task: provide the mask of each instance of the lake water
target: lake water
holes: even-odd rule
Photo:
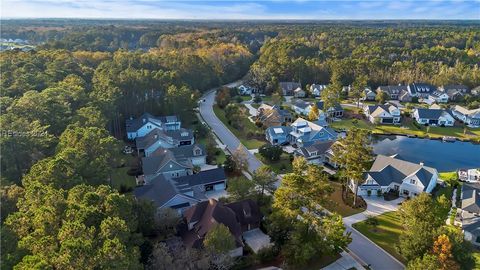
[[[374,136],[373,141],[373,150],[375,154],[391,155],[398,154],[405,160],[417,163],[423,162],[428,166],[436,168],[439,172],[454,171],[460,168],[476,168],[480,167],[480,144],[473,144],[469,142],[443,142],[440,140],[435,140],[412,138],[404,136]]]

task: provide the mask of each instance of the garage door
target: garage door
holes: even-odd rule
[[[382,123],[391,124],[393,123],[393,118],[383,118],[382,121]]]

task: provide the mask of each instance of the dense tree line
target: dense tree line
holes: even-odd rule
[[[265,89],[269,92],[276,91],[278,81],[298,81],[305,85],[311,83],[329,83],[334,73],[336,73],[342,85],[352,85],[356,78],[364,76],[368,77],[368,84],[373,87],[388,84],[410,83],[416,81],[429,82],[437,85],[454,84],[464,84],[470,87],[474,87],[480,85],[480,32],[478,27],[409,27],[365,28],[343,26],[343,27],[322,28],[314,30],[307,29],[293,33],[285,33],[267,41],[261,49],[259,58],[252,66],[250,72],[250,80],[261,89]]]

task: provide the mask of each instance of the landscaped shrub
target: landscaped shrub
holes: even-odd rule
[[[380,189],[377,190],[377,195],[378,197],[382,196],[382,190]]]
[[[266,247],[259,250],[256,255],[256,259],[261,263],[264,263],[269,262],[275,259],[278,254],[279,253],[277,248],[273,247]]]
[[[371,196],[372,191],[371,190],[367,190],[367,195],[370,196]]]
[[[373,216],[368,216],[366,220],[365,221],[366,224],[370,226],[374,227],[378,226],[379,222],[377,218]]]

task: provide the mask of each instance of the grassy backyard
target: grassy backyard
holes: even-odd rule
[[[256,139],[248,138],[247,135],[250,131],[251,133],[262,132],[263,134],[263,130],[257,127],[254,123],[250,122],[247,118],[242,119],[242,121],[244,128],[243,130],[239,130],[235,128],[228,124],[228,121],[225,115],[225,111],[216,105],[214,107],[214,111],[216,115],[234,135],[241,141],[243,145],[249,149],[256,149],[266,143],[266,141]]]
[[[326,209],[332,212],[335,212],[339,214],[343,217],[350,216],[364,211],[364,209],[360,208],[353,208],[344,203],[342,197],[342,188],[340,183],[332,182],[331,183],[334,188],[334,192],[330,195],[330,202],[326,203],[324,206]]]
[[[331,128],[342,130],[347,130],[353,127],[371,130],[375,134],[393,134],[414,135],[420,137],[441,138],[444,136],[451,136],[466,140],[477,139],[480,137],[480,128],[475,129],[467,128],[466,133],[464,133],[463,127],[430,127],[428,128],[424,126],[416,127],[411,121],[402,125],[373,125],[365,120],[357,119],[344,119],[346,120],[336,121],[331,123]]]
[[[111,186],[119,191],[122,186],[127,189],[136,187],[135,177],[127,174],[128,170],[133,167],[137,166],[136,164],[135,157],[131,155],[127,154],[119,153],[117,158],[120,162],[120,164],[124,164],[125,166],[114,169],[111,176]]]
[[[290,160],[290,155],[286,153],[282,153],[280,160],[276,161],[273,162],[266,159],[258,153],[254,155],[261,160],[264,164],[270,167],[272,171],[273,171],[277,174],[283,174],[292,172],[292,163]]]
[[[374,227],[367,225],[365,221],[353,224],[353,227],[359,231],[365,236],[381,247],[396,258],[402,262],[406,264],[406,260],[397,252],[395,248],[395,244],[399,242],[399,238],[400,234],[403,229],[400,223],[400,219],[396,212],[388,212],[383,214],[376,217],[378,221],[378,226]]]

